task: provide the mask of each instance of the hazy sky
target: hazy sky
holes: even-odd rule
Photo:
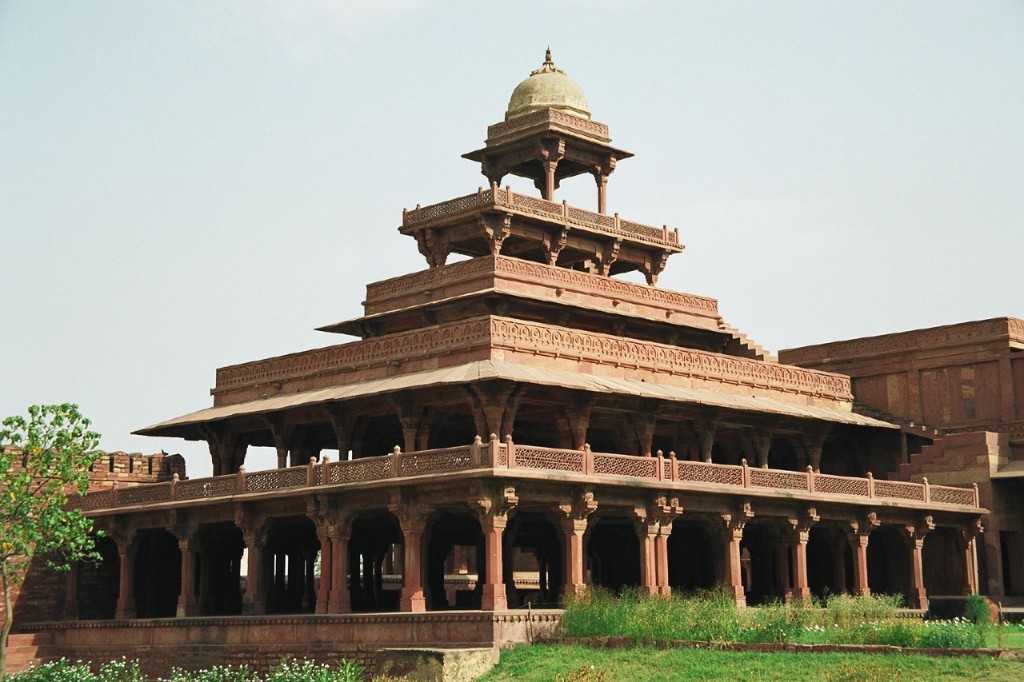
[[[1004,314],[1022,315],[1024,107],[1024,1],[921,2],[443,2],[70,2],[0,0],[0,416],[20,412],[32,402],[76,401],[92,417],[107,449],[183,452],[194,476],[211,471],[204,443],[129,436],[135,428],[207,406],[215,367],[349,339],[312,331],[316,326],[358,315],[366,282],[424,268],[413,241],[396,233],[402,209],[465,194],[485,182],[477,166],[458,156],[481,145],[487,124],[501,120],[511,89],[539,63],[549,42],[557,63],[582,85],[596,119],[610,124],[614,143],[635,153],[610,179],[608,208],[638,221],[679,227],[687,250],[671,260],[661,285],[716,297],[725,318],[770,349]],[[589,177],[567,182],[558,197],[592,209],[595,187]],[[249,469],[270,465],[269,452],[250,453]]]

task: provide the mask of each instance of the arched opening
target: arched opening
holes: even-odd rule
[[[139,531],[136,538],[134,552],[135,567],[134,574],[135,618],[166,618],[175,617],[180,589],[181,563],[181,555],[176,537],[164,529],[145,529]]]
[[[266,563],[267,613],[312,613],[315,609],[315,567],[319,544],[314,523],[306,516],[293,516],[273,519],[269,521],[265,556]]]
[[[424,561],[425,581],[424,589],[428,610],[463,609],[479,609],[481,605],[482,586],[480,578],[484,571],[483,535],[478,521],[468,513],[449,511],[438,511],[433,514],[426,529]]]
[[[825,526],[816,526],[811,528],[807,548],[807,564],[809,588],[814,596],[821,598],[831,595],[850,593],[852,589],[853,565],[853,555],[845,534],[841,529]]]
[[[784,599],[791,584],[790,546],[783,541],[781,530],[772,523],[749,523],[745,528],[740,547],[741,573],[748,604],[755,605]]]
[[[108,537],[98,537],[94,543],[100,558],[97,562],[83,561],[78,564],[77,576],[78,618],[84,620],[100,620],[113,619],[115,615],[119,583],[120,562],[116,544]]]
[[[585,539],[586,570],[590,576],[586,583],[619,592],[627,587],[638,586],[640,582],[640,546],[633,520],[624,516],[600,516],[589,525]]]
[[[381,456],[392,452],[395,446],[404,447],[404,437],[400,421],[395,413],[365,417],[357,428],[361,433],[362,437],[358,451],[353,453],[353,457]]]
[[[769,468],[776,469],[795,471],[801,470],[801,457],[791,438],[781,437],[772,439],[770,453],[768,463]]]
[[[938,527],[928,534],[922,548],[922,561],[926,594],[940,596],[961,595],[964,591],[964,552],[962,548],[962,542],[957,529],[948,527]]]
[[[351,597],[351,607],[354,612],[382,612],[398,610],[403,570],[403,537],[398,520],[389,512],[383,510],[359,514],[352,522],[351,533],[348,547],[349,585]]]
[[[540,447],[563,448],[572,447],[571,439],[562,409],[553,405],[531,404],[521,404],[517,412],[513,432],[513,441]]]
[[[502,554],[504,562],[503,573],[509,608],[533,607],[558,608],[560,590],[564,582],[563,573],[562,543],[560,533],[552,522],[545,514],[534,512],[518,512],[512,517],[503,535],[504,545]]]
[[[878,594],[902,595],[906,605],[907,591],[907,580],[909,576],[909,551],[898,527],[890,526],[881,526],[872,532],[868,545],[868,571],[870,592]]]
[[[461,410],[432,411],[428,430],[426,448],[443,448],[461,446],[472,443],[477,434],[474,420],[471,414],[466,409]],[[490,434],[479,434],[485,441]]]
[[[723,551],[721,542],[717,541],[711,529],[704,523],[678,519],[673,523],[672,532],[668,539],[668,563],[669,583],[673,591],[688,592],[714,588],[718,564]]]
[[[199,610],[202,615],[241,615],[243,587],[241,574],[244,542],[241,530],[232,523],[225,522],[200,526],[193,576],[196,581],[194,588]]]

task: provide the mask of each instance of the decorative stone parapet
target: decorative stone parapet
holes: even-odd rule
[[[821,474],[810,468],[801,472],[656,457],[646,457],[516,444],[495,439],[487,443],[402,453],[247,473],[95,492],[72,500],[76,506],[91,515],[103,511],[142,507],[192,505],[201,500],[221,502],[229,498],[263,495],[268,493],[303,494],[385,483],[406,485],[422,480],[437,481],[448,475],[472,472],[491,477],[556,477],[584,482],[629,485],[714,493],[755,493],[833,503],[864,504],[877,501],[922,508],[980,512],[977,486],[964,488],[907,482]]]
[[[670,230],[666,227],[658,228],[622,219],[617,215],[602,214],[539,198],[513,193],[510,188],[494,188],[439,203],[403,211],[402,232],[407,233],[427,227],[453,223],[460,219],[485,211],[499,210],[509,214],[535,218],[546,222],[649,245],[672,251],[681,251],[678,230]]]

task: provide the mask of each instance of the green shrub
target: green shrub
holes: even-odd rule
[[[862,596],[840,595],[831,595],[824,601],[824,625],[837,625],[842,628],[867,623],[887,621],[896,618],[897,611],[901,606],[903,598],[899,595],[872,595]]]
[[[984,629],[967,622],[961,622],[945,623],[931,622],[924,625],[917,646],[929,648],[980,648],[984,642]]]
[[[968,620],[980,626],[990,625],[992,621],[990,606],[988,600],[980,595],[972,594],[966,600],[964,617]]]

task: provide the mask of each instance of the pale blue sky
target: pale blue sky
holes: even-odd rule
[[[0,291],[4,297],[0,357],[0,415],[19,412],[32,402],[73,400],[92,416],[108,449],[183,451],[195,476],[211,469],[203,444],[128,436],[132,429],[208,405],[216,366],[347,340],[313,331],[315,326],[358,315],[366,282],[425,267],[413,241],[396,234],[402,208],[472,192],[485,180],[460,154],[481,145],[487,124],[500,120],[511,89],[539,63],[549,42],[557,63],[583,86],[596,119],[610,124],[615,144],[637,153],[610,178],[609,208],[636,220],[679,227],[688,250],[670,261],[662,286],[716,296],[727,319],[770,349],[1004,314],[1024,314],[1020,269],[1024,240],[1021,188],[1024,137],[1024,2],[647,2],[447,3],[166,1],[74,2],[0,0]],[[568,181],[559,197],[592,208],[593,182]],[[268,453],[253,453],[249,468],[269,465]]]

